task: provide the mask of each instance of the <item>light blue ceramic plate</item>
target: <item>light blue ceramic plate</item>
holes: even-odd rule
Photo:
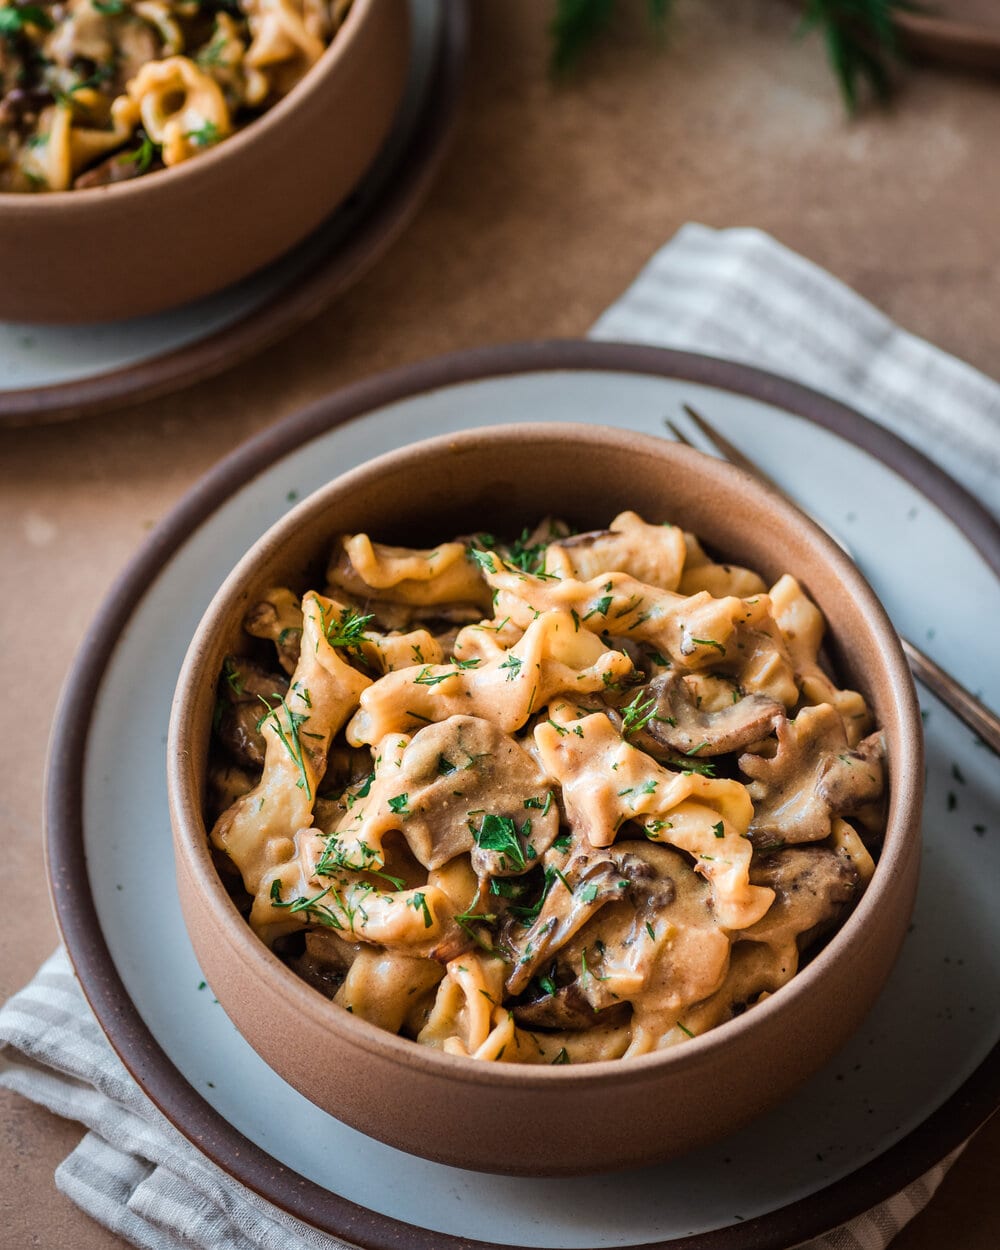
[[[421,366],[363,383],[272,429],[219,466],[152,537],[97,621],[64,701],[49,774],[49,856],[62,929],[88,995],[119,1053],[178,1127],[250,1187],[337,1234],[369,1246],[450,1247],[449,1238],[537,1247],[788,1245],[830,1227],[899,1188],[966,1135],[997,1104],[1000,1021],[1000,775],[996,759],[928,695],[924,696],[928,767],[924,833],[926,857],[914,924],[892,979],[865,1025],[839,1057],[782,1107],[720,1144],[659,1167],[577,1180],[511,1179],[455,1170],[401,1154],[342,1125],[285,1084],[246,1044],[201,983],[176,896],[163,754],[172,692],[188,642],[211,596],[242,553],[293,503],[347,468],[418,438],[501,422],[586,421],[658,434],[686,401],[704,413],[823,521],[843,532],[898,627],[995,707],[1000,701],[996,622],[1000,620],[998,530],[959,488],[861,418],[791,384],[705,358],[610,344],[564,344],[497,349]],[[903,474],[920,477],[936,504]]]

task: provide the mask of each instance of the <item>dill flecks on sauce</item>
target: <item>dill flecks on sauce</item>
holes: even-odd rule
[[[275,705],[270,704],[263,696],[259,696],[267,711],[258,722],[258,729],[269,723],[296,766],[300,774],[297,786],[305,791],[306,798],[311,801],[315,798],[306,764],[301,738],[302,727],[310,719],[307,715],[293,711],[282,697]],[[285,725],[281,723],[280,711],[285,713]]]

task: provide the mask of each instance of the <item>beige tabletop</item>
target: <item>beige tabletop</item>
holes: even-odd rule
[[[999,162],[995,155],[1000,83],[932,70],[914,72],[893,110],[846,123],[816,42],[793,42],[789,10],[770,0],[723,4],[681,3],[665,48],[652,47],[640,19],[627,14],[571,87],[556,91],[545,76],[547,2],[477,0],[468,93],[456,143],[428,200],[404,236],[356,288],[312,324],[251,363],[182,394],[84,422],[0,433],[0,612],[3,622],[0,680],[4,701],[0,779],[0,833],[5,849],[5,904],[0,911],[0,1001],[25,982],[56,943],[43,866],[40,825],[44,758],[57,696],[83,632],[110,583],[153,525],[198,477],[235,444],[322,393],[384,368],[466,346],[537,336],[580,335],[684,221],[759,226],[842,278],[908,328],[997,377]],[[100,1250],[125,1244],[90,1221],[55,1190],[52,1171],[80,1137],[79,1128],[0,1091],[0,1246]],[[894,1250],[994,1250],[1000,1225],[1000,1117],[970,1147],[928,1209],[894,1243]]]

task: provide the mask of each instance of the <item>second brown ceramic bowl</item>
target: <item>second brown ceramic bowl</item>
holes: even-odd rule
[[[637,434],[591,426],[525,425],[489,428],[427,441],[387,455],[340,477],[295,508],[254,546],[219,591],[196,632],[177,687],[169,736],[168,775],[180,896],[189,933],[206,978],[235,1025],[274,1070],[336,1118],[403,1150],[455,1166],[513,1174],[574,1174],[635,1165],[684,1153],[747,1122],[780,1100],[831,1057],[859,1025],[888,976],[908,924],[918,876],[920,811],[923,780],[920,720],[912,682],[894,631],[874,594],[842,551],[800,512],[738,469],[678,445]],[[600,527],[625,508],[691,529],[722,556],[757,570],[770,582],[786,571],[796,575],[827,617],[831,655],[841,680],[864,693],[885,735],[890,783],[888,826],[875,877],[857,907],[830,942],[786,987],[735,1020],[673,1049],[628,1060],[575,1066],[525,1067],[460,1059],[384,1032],[338,1008],[291,972],[251,931],[222,885],[210,855],[202,802],[217,680],[225,654],[245,648],[241,619],[260,594],[278,583],[301,590],[319,584],[333,537],[344,531],[366,531],[381,541],[430,544],[475,529],[511,534],[549,514],[586,528]]]
[[[55,193],[0,193],[0,319],[27,322],[92,322],[134,317],[164,310],[212,293],[255,272],[303,239],[348,196],[375,158],[391,126],[405,86],[410,42],[407,0],[355,0],[347,18],[321,59],[293,90],[258,119],[208,151],[177,166],[104,187]]]

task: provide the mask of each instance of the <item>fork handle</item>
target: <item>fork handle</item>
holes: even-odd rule
[[[961,720],[988,745],[995,754],[1000,755],[1000,718],[970,693],[938,665],[907,639],[901,638],[902,647],[914,676],[944,702]]]

